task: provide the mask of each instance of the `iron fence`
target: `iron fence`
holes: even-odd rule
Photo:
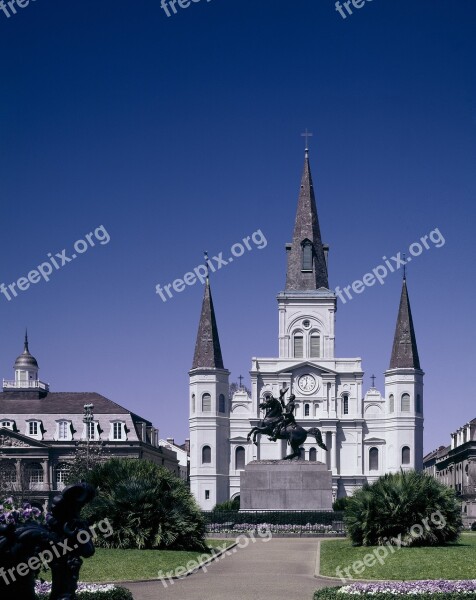
[[[239,535],[246,532],[264,530],[270,531],[273,535],[292,536],[346,536],[343,519],[344,512],[328,511],[203,511],[208,534]]]

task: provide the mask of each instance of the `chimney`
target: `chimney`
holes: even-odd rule
[[[166,438],[166,441],[170,444],[174,445],[174,438]]]
[[[188,454],[189,452],[190,454],[190,440],[188,437],[187,439],[185,439],[184,448]]]

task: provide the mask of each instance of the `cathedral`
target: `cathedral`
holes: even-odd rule
[[[240,495],[240,473],[251,460],[281,459],[287,452],[285,440],[273,442],[263,435],[259,437],[257,446],[247,441],[247,434],[264,416],[258,405],[272,395],[278,398],[280,391],[287,388],[286,401],[293,393],[296,398],[295,420],[306,429],[319,427],[328,451],[321,450],[311,435],[301,449],[301,460],[324,462],[332,473],[333,499],[348,496],[367,482],[371,482],[386,473],[410,469],[422,470],[423,450],[423,373],[420,364],[406,281],[404,276],[390,363],[385,375],[384,395],[373,386],[364,394],[362,358],[339,358],[335,356],[335,322],[337,306],[337,294],[329,287],[327,261],[329,246],[322,242],[308,153],[306,149],[292,242],[286,244],[287,268],[285,289],[278,294],[278,356],[273,358],[253,358],[251,369],[251,396],[241,388],[229,399],[229,373],[223,360],[209,278],[206,282],[192,368],[190,372],[190,478],[191,490],[203,510],[211,510],[217,504]]]

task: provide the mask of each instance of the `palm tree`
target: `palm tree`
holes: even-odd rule
[[[98,544],[107,547],[118,548],[199,550],[206,551],[205,526],[201,511],[185,483],[168,470],[149,461],[143,460],[114,458],[102,464],[96,465],[87,476],[87,481],[98,489],[98,496],[85,510],[86,516],[97,522],[107,518],[113,531],[110,537],[96,540]]]
[[[385,475],[372,484],[366,485],[349,499],[346,509],[344,519],[350,538],[354,544],[367,546],[400,543],[405,546],[418,546],[438,545],[457,540],[462,527],[461,508],[453,490],[441,484],[431,476],[414,471],[402,471],[398,473]]]

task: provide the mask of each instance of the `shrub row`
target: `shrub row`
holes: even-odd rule
[[[117,586],[89,584],[79,584],[77,593],[76,594],[76,600],[133,600],[133,595],[128,589]],[[49,600],[51,584],[45,583],[39,584],[38,582],[36,589],[36,596],[38,600]],[[81,590],[82,587],[90,589]]]
[[[362,595],[339,593],[339,587],[335,587],[333,588],[324,588],[316,591],[314,595],[314,600],[355,600],[360,597],[365,598],[370,598],[373,600],[398,600],[403,597],[401,594],[392,594],[391,592],[381,593],[362,594]],[[415,596],[420,600],[476,600],[476,592],[466,593],[468,592],[459,591],[461,592],[451,592],[441,593],[441,592],[433,594],[429,593],[419,593]]]
[[[269,524],[296,525],[331,525],[335,522],[342,522],[344,513],[341,511],[267,511],[243,512],[225,511],[210,511],[203,513],[206,523],[225,524],[261,524],[265,523]]]

